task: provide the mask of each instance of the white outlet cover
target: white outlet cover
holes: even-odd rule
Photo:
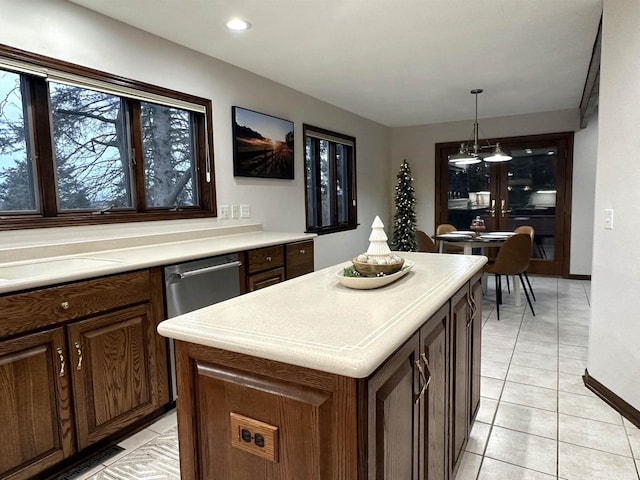
[[[230,213],[229,206],[227,205],[221,205],[220,208],[220,219],[229,219]]]
[[[232,205],[231,208],[231,218],[235,219],[239,218],[240,214],[240,210],[239,205]]]
[[[241,218],[250,218],[250,206],[248,205],[241,205],[240,208],[240,214]]]

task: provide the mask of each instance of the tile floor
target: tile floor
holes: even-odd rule
[[[532,316],[528,306],[515,307],[513,296],[505,293],[500,311],[501,320],[497,321],[495,309],[495,292],[490,281],[483,308],[481,404],[456,480],[553,480],[639,480],[640,458],[640,430],[628,422],[584,387],[581,376],[586,368],[588,339],[590,282],[531,277],[537,300],[534,304],[536,316]]]
[[[500,323],[496,319],[492,281],[485,297],[483,314],[481,406],[468,443],[456,480],[640,480],[640,430],[629,423],[584,387],[581,377],[586,366],[589,316],[589,282],[531,277],[538,301],[534,303],[536,317],[532,316],[527,306],[514,307],[513,295],[504,294]],[[168,414],[153,425],[121,443],[124,451],[90,470],[72,478],[76,480],[121,480],[130,479],[179,480],[179,469],[175,412]]]

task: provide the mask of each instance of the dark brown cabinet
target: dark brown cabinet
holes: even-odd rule
[[[287,244],[286,247],[286,278],[291,279],[314,271],[314,241],[311,240]]]
[[[451,350],[450,395],[451,400],[450,405],[449,425],[450,433],[450,475],[454,477],[464,450],[468,436],[480,402],[481,315],[482,298],[481,273],[473,277],[469,284],[461,289],[451,299],[451,325],[450,346]]]
[[[67,458],[75,451],[71,413],[70,367],[67,361],[65,338],[63,328],[56,328],[47,331],[23,336],[16,340],[0,341],[0,424],[2,428],[2,448],[0,452],[0,478],[13,480],[33,478],[36,474]]]
[[[135,422],[156,411],[169,401],[165,339],[156,334],[156,327],[163,315],[160,269],[153,269],[134,272],[0,297],[0,308],[7,317],[0,327],[0,423],[8,426],[4,439],[8,446],[0,450],[0,477],[14,480],[29,478],[52,467],[73,454],[112,434],[116,434]],[[37,333],[27,333],[42,326],[47,329]]]
[[[446,456],[447,366],[447,327],[449,315],[449,304],[442,308],[398,351],[368,380],[368,459],[369,479],[382,480],[445,480],[447,472]]]

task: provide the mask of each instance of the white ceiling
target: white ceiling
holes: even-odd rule
[[[471,119],[474,114],[473,88],[482,88],[486,91],[479,97],[479,118],[575,108],[579,105],[602,9],[601,0],[108,0],[69,0],[77,4],[263,76],[387,126],[403,126]],[[223,23],[234,15],[250,20],[253,28],[242,34],[229,32]]]

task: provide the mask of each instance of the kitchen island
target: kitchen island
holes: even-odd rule
[[[182,479],[356,480],[373,479],[453,479],[479,402],[481,297],[480,276],[486,257],[475,256],[402,253],[415,266],[396,282],[375,290],[352,290],[340,284],[335,274],[350,263],[337,265],[160,323],[158,332],[175,340],[178,372],[178,417]]]

